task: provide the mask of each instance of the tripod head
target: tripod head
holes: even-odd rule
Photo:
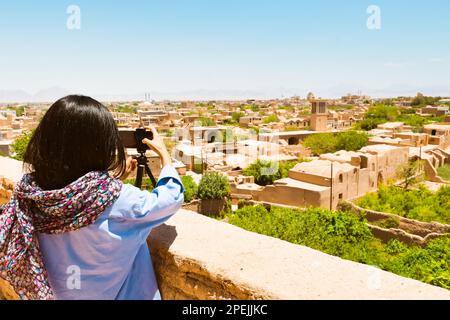
[[[149,177],[153,185],[156,186],[156,181],[154,177],[148,164],[148,159],[146,155],[146,151],[150,148],[142,142],[145,139],[153,140],[153,133],[150,131],[148,131],[144,128],[138,128],[135,130],[120,130],[119,133],[123,144],[125,148],[132,148],[136,149],[139,155],[134,157],[138,163],[136,179],[135,186],[142,189],[142,182],[145,171]]]

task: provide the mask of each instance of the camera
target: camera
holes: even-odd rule
[[[144,153],[150,148],[141,141],[145,139],[153,140],[153,133],[150,131],[148,131],[144,128],[138,128],[134,130],[130,129],[119,129],[119,135],[125,148],[132,148],[136,149],[140,153]]]

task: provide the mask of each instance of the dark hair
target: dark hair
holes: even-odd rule
[[[126,167],[126,161],[124,149],[118,130],[112,115],[106,107],[99,102],[89,97],[77,95],[71,95],[56,101],[48,110],[35,131],[29,143],[24,156],[24,162],[28,165],[38,184],[42,189],[47,190],[61,189],[91,171],[115,171],[115,177],[122,175]]]

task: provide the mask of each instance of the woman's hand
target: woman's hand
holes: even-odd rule
[[[126,161],[126,167],[125,171],[120,178],[122,180],[126,180],[131,173],[136,170],[137,166],[137,160],[132,158],[133,157],[128,157]]]
[[[159,155],[161,159],[162,166],[171,165],[172,163],[171,157],[162,138],[153,126],[148,127],[148,128],[153,134],[153,140],[145,139],[142,142],[145,144]]]

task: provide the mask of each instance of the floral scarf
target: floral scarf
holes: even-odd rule
[[[123,184],[118,180],[111,178],[107,172],[90,172],[61,190],[43,191],[35,182],[32,175],[24,175],[21,181],[17,184],[12,198],[9,203],[0,210],[0,277],[9,282],[21,299],[44,300],[54,299],[54,295],[48,281],[48,277],[41,254],[37,237],[37,233],[52,234],[61,234],[79,229],[94,223],[100,214],[118,198]]]

